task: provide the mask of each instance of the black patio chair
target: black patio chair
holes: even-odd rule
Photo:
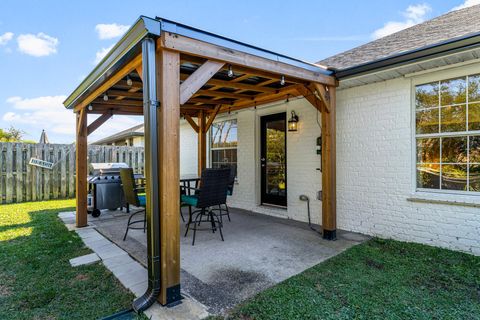
[[[229,179],[227,189],[227,196],[232,196],[233,194],[234,187],[236,175],[236,166],[232,165],[222,165],[221,168],[224,168],[229,170]],[[229,221],[231,221],[230,215],[229,212],[229,208],[226,202],[224,204],[220,205],[219,204],[218,209],[213,209],[219,211],[219,216],[221,221],[223,222],[223,216],[227,216]],[[222,205],[225,207],[223,209]]]
[[[145,233],[146,227],[146,212],[145,208],[146,204],[146,196],[143,192],[145,188],[143,187],[137,187],[136,185],[132,168],[121,168],[120,171],[121,180],[127,206],[131,204],[137,207],[143,207],[143,209],[133,212],[128,219],[126,231],[123,239],[125,242],[129,229],[143,230]],[[143,219],[139,219],[132,221],[132,218],[143,212]],[[143,224],[143,227],[136,226],[139,224]]]
[[[220,234],[222,241],[224,241],[222,230],[222,223],[218,215],[211,209],[214,207],[225,204],[226,201],[230,170],[228,169],[205,169],[202,173],[199,189],[193,188],[195,192],[191,195],[181,195],[182,202],[197,208],[189,217],[189,220],[186,226],[185,238],[191,228],[194,231],[193,236],[192,245],[196,244],[195,243],[196,232],[208,230],[214,232],[218,230]],[[209,228],[200,228],[200,223],[205,222],[211,223]]]

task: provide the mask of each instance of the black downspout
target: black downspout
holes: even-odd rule
[[[156,88],[156,59],[155,40],[147,37],[142,41],[142,59],[144,115],[145,137],[145,163],[146,189],[146,208],[147,230],[148,280],[148,289],[144,294],[133,302],[133,308],[137,313],[145,310],[157,301],[160,291],[160,244],[159,203],[158,196],[159,192],[158,177],[158,156],[157,152],[158,148],[157,129],[157,105],[158,107]]]

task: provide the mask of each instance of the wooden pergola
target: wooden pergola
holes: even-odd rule
[[[143,115],[145,123],[145,167],[147,203],[147,226],[149,281],[150,297],[155,288],[159,289],[158,300],[163,305],[177,301],[180,297],[180,253],[179,136],[180,117],[184,117],[198,134],[198,173],[206,166],[206,135],[217,114],[255,107],[301,95],[321,112],[322,158],[322,226],[324,239],[336,239],[335,130],[335,95],[337,83],[331,72],[320,66],[307,63],[160,18],[141,17],[105,58],[65,102],[65,106],[74,110],[76,118],[76,226],[81,227],[87,226],[87,137],[114,115]],[[87,126],[87,114],[101,114],[96,120]],[[148,291],[135,309],[141,309],[148,297]]]

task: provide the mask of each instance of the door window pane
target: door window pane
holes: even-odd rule
[[[433,83],[430,83],[422,85],[416,86],[415,98],[416,102],[416,108],[426,108],[438,106],[439,102],[439,90],[438,92],[439,85],[438,81]]]
[[[271,121],[267,123],[266,134],[266,173],[265,177],[266,181],[266,193],[279,196],[284,196],[286,191],[286,169],[285,136],[285,120],[279,120],[275,121]]]
[[[444,106],[454,104],[466,103],[466,76],[461,78],[451,79],[449,80],[441,81],[440,86],[441,89],[440,98],[441,105]]]
[[[442,163],[467,163],[467,137],[463,136],[464,137],[450,137],[442,138]]]
[[[442,189],[453,190],[462,190],[467,191],[467,165],[442,165]]]
[[[416,133],[419,134],[439,133],[439,112],[437,107],[433,109],[429,109],[422,111],[416,111]]]
[[[441,108],[441,132],[447,132],[466,131],[466,105],[460,105],[458,106],[449,106]]]

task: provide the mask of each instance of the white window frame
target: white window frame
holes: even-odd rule
[[[467,169],[467,186],[469,186],[469,173],[470,167],[469,156],[470,140],[469,136],[480,135],[480,130],[469,131],[468,124],[468,110],[470,102],[468,97],[469,83],[469,77],[480,74],[480,72],[472,69],[470,72],[453,75],[440,76],[430,80],[426,79],[421,81],[413,81],[412,84],[411,108],[412,112],[412,140],[413,188],[414,192],[434,193],[443,194],[454,194],[480,197],[480,192],[476,191],[471,191],[442,189],[442,138],[447,137],[460,137],[467,136],[467,163],[446,163],[449,165],[466,165]],[[416,119],[416,112],[435,109],[439,110],[439,132],[441,128],[441,111],[443,107],[457,106],[461,106],[465,104],[466,119],[466,123],[465,131],[459,132],[443,132],[423,134],[417,134]],[[417,187],[417,138],[439,138],[440,157],[439,160],[440,168],[439,189],[421,188]],[[441,106],[441,82],[462,77],[466,78],[466,103],[454,104],[446,106]],[[437,107],[420,108],[416,109],[416,87],[423,84],[433,83],[438,82],[439,88],[438,97],[439,101]],[[480,100],[472,102],[473,103],[480,103]]]
[[[212,167],[212,161],[213,163],[212,156],[212,151],[217,150],[237,149],[237,169],[238,167],[238,142],[239,144],[238,137],[238,120],[236,117],[230,116],[232,117],[224,117],[216,119],[213,122],[214,124],[223,122],[235,120],[237,124],[237,146],[235,147],[214,148],[212,146],[211,127],[209,130],[207,135],[208,147],[208,158],[209,156],[208,162],[210,167]]]

